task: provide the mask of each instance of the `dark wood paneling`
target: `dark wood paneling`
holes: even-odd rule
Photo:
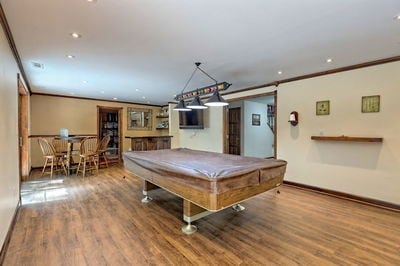
[[[240,155],[241,153],[241,108],[239,107],[237,108],[230,108],[229,111],[229,125],[228,129],[229,139],[229,154]]]
[[[308,190],[336,197],[354,201],[365,204],[385,208],[396,211],[400,211],[400,205],[395,204],[379,200],[363,197],[350,194],[346,193],[318,187],[312,186],[284,180],[284,184],[302,189]]]
[[[130,137],[126,136],[125,138],[131,139],[131,150],[134,151],[144,151],[151,150],[170,149],[171,147],[171,140],[172,136],[152,136],[134,137]]]

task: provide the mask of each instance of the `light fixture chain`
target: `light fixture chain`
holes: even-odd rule
[[[203,70],[198,66],[197,67],[198,69],[207,76],[211,79],[216,83],[218,83],[216,79],[211,76]]]
[[[183,97],[183,94],[184,90],[185,90],[192,79],[198,68],[197,66],[192,73],[190,77],[186,83],[184,87],[181,92],[181,97]]]

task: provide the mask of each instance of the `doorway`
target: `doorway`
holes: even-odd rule
[[[108,146],[106,154],[108,162],[115,163],[121,162],[122,148],[122,124],[121,126],[122,119],[122,107],[113,107],[97,106],[98,116],[97,120],[98,122],[98,137],[100,141],[103,138],[108,135],[110,136],[110,140]]]
[[[18,75],[18,117],[19,151],[19,165],[20,183],[28,179],[29,175],[29,154],[28,131],[28,123],[29,93]]]
[[[224,114],[224,126],[226,134],[226,140],[224,143],[224,150],[226,153],[252,157],[267,158],[276,158],[277,154],[277,128],[276,124],[277,120],[277,114],[276,110],[277,100],[277,91],[262,94],[249,96],[230,100],[228,109]]]
[[[235,107],[237,108],[232,108],[228,109],[229,124],[228,135],[229,150],[228,151],[229,154],[240,155],[241,153],[241,108],[239,107]]]

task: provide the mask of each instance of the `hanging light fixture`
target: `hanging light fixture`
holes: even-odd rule
[[[214,92],[214,93],[205,104],[207,106],[225,106],[229,105],[223,98],[219,93],[218,89],[217,91]]]
[[[191,111],[191,108],[188,108],[185,103],[183,99],[182,98],[179,102],[174,108],[175,111]]]
[[[207,106],[205,106],[201,99],[199,95],[197,95],[193,100],[187,107],[193,109],[207,109]]]
[[[181,94],[177,95],[175,99],[180,102],[175,106],[174,110],[181,111],[188,111],[192,109],[205,109],[209,106],[225,106],[229,104],[222,98],[223,97],[219,94],[219,90],[224,90],[228,89],[231,84],[226,82],[218,83],[217,80],[212,77],[202,69],[200,68],[201,62],[195,62],[196,67],[189,79],[182,90]],[[193,77],[197,70],[200,70],[204,74],[215,82],[215,85],[213,85],[202,88],[192,91],[184,93],[184,91]],[[204,104],[201,100],[199,96],[211,93],[214,93],[209,100]],[[189,105],[185,105],[184,99],[192,98],[190,97],[195,97]]]

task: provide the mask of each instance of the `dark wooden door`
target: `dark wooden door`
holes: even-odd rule
[[[240,139],[241,131],[241,108],[239,107],[240,108],[235,108],[229,109],[229,133],[228,131],[229,139],[229,154],[241,155],[240,145],[241,147],[241,137]]]

